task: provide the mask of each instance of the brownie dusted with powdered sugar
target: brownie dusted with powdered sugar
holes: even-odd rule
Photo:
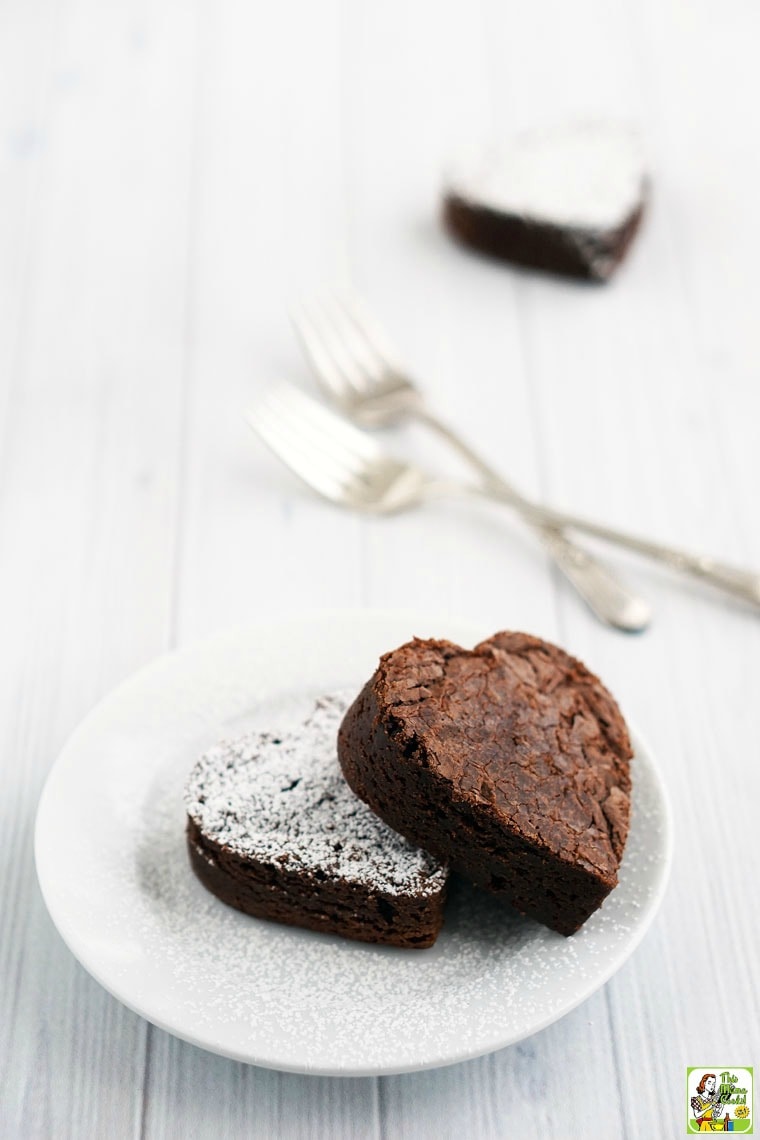
[[[337,761],[336,732],[351,698],[339,693],[320,698],[309,718],[295,731],[281,735],[253,732],[217,745],[199,758],[186,783],[187,839],[190,862],[199,880],[225,903],[253,916],[366,941],[413,948],[431,946],[442,925],[448,871],[439,860],[412,845],[379,819],[347,786]]]
[[[449,173],[443,193],[443,221],[447,230],[459,241],[487,255],[528,267],[595,281],[606,281],[623,259],[641,224],[648,188],[640,142],[634,131],[616,124],[594,123],[525,132],[508,145],[474,151]]]

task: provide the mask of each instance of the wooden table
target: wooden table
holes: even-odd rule
[[[744,1],[598,0],[517,5],[459,0],[249,3],[8,0],[0,11],[0,732],[3,775],[0,801],[1,1135],[16,1138],[459,1137],[681,1136],[686,1064],[759,1064],[757,834],[760,757],[760,621],[627,557],[620,560],[657,609],[652,631],[633,639],[601,628],[555,573],[532,537],[506,515],[448,504],[382,521],[352,517],[314,498],[249,435],[240,411],[275,377],[310,383],[285,316],[292,296],[349,277],[366,296],[438,406],[522,486],[558,505],[758,567],[760,472],[758,10]],[[77,964],[51,926],[36,885],[31,846],[35,805],[50,764],[81,716],[118,681],[162,651],[258,616],[322,606],[406,607],[447,612],[498,628],[522,628],[561,642],[602,675],[655,748],[672,795],[677,831],[673,880],[657,922],[633,958],[592,1001],[519,1046],[449,1069],[392,1078],[339,1080],[281,1075],[212,1057],[153,1028],[110,998]],[[435,221],[440,168],[462,141],[557,118],[602,115],[638,120],[648,136],[655,185],[649,218],[628,263],[609,287],[580,287],[487,264],[452,247]],[[429,442],[407,432],[396,446],[438,460]]]

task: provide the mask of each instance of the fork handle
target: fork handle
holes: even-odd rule
[[[635,535],[567,513],[525,502],[493,483],[487,490],[488,497],[501,500],[513,506],[525,517],[537,524],[571,528],[629,549],[665,565],[674,570],[709,584],[736,598],[760,609],[760,574]]]
[[[481,492],[491,498],[510,504],[528,521],[535,525],[553,528],[557,531],[569,528],[631,550],[667,566],[671,569],[707,583],[736,599],[760,609],[760,574],[740,568],[614,528],[565,512],[542,506],[526,498],[477,455],[466,442],[424,407],[418,411],[418,417],[445,439],[478,473],[482,480]]]
[[[541,541],[559,568],[598,618],[610,626],[628,632],[640,632],[647,628],[651,620],[651,610],[647,602],[625,586],[616,572],[564,533],[558,524],[527,516],[522,510],[521,503],[529,504],[515,489],[498,475],[469,445],[425,407],[418,405],[414,410],[417,418],[440,436],[463,457],[477,473],[482,481],[481,493],[503,502],[507,501],[521,512],[526,521],[534,527]]]
[[[631,591],[607,565],[593,556],[583,547],[568,538],[562,530],[540,525],[536,529],[540,539],[558,567],[600,620],[618,629],[628,632],[640,632],[647,628],[651,621],[651,608],[645,600]]]

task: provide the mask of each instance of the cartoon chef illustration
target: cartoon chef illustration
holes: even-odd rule
[[[716,1091],[716,1075],[712,1073],[704,1073],[696,1089],[696,1095],[692,1097],[690,1103],[701,1132],[711,1132],[724,1131],[724,1125],[720,1118],[724,1111],[719,1095]]]

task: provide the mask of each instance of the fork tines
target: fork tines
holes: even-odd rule
[[[352,298],[350,302],[334,295],[329,295],[299,306],[292,314],[294,327],[304,351],[317,376],[331,396],[345,403],[356,397],[376,391],[392,380],[398,385],[399,371],[383,341],[382,335],[370,317],[362,310],[358,301]]]
[[[246,420],[263,441],[306,482],[328,497],[334,498],[339,489],[344,487],[358,460],[367,463],[383,454],[373,439],[349,424],[293,385],[283,382],[268,391],[257,405],[246,413]]]

